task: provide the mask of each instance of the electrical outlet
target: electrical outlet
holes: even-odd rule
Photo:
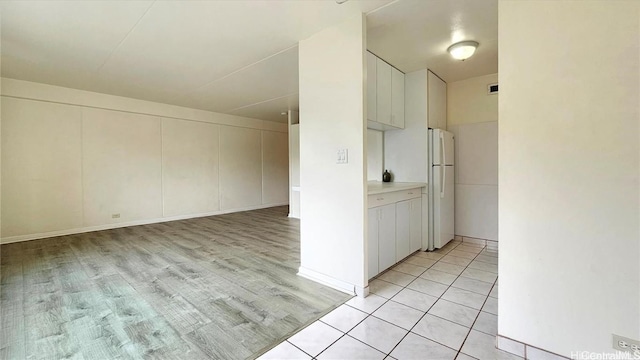
[[[640,341],[627,338],[617,335],[613,334],[613,348],[620,351],[627,352],[636,353],[640,353]]]
[[[112,214],[112,219],[120,218],[120,214],[118,213],[116,214]]]

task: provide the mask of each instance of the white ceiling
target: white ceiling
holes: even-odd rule
[[[332,0],[319,1],[283,0],[229,1],[1,1],[2,76],[213,111],[274,121],[287,122],[280,112],[298,108],[297,43],[322,29],[362,12],[368,13],[368,48],[404,72],[430,67],[447,82],[497,72],[497,0],[352,0],[340,6]],[[459,37],[481,42],[477,55],[463,63],[451,60],[446,53],[446,47]]]
[[[428,68],[448,83],[498,72],[498,7],[497,0],[401,0],[367,15],[367,47],[371,51],[404,72],[408,72]],[[446,50],[451,44],[465,40],[474,40],[480,43],[476,53],[470,58],[464,61],[453,60]]]

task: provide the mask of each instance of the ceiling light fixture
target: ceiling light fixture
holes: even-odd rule
[[[476,49],[479,45],[479,43],[475,41],[464,41],[453,44],[447,50],[451,55],[455,59],[464,61],[470,57],[474,54]]]

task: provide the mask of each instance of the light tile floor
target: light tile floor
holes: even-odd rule
[[[269,351],[258,359],[432,359],[436,360],[455,359],[476,359],[485,360],[521,358],[494,348],[497,329],[498,268],[497,253],[480,245],[453,241],[435,252],[417,252],[369,282],[371,295],[363,299],[355,297]]]

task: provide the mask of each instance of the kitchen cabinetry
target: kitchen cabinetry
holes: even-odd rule
[[[387,269],[396,263],[396,204],[390,204],[376,209],[379,215],[378,228],[378,247],[379,251],[378,258],[378,270],[381,272]]]
[[[370,52],[367,52],[367,119],[369,128],[383,131],[404,128],[404,74]]]
[[[368,278],[371,278],[380,273],[379,268],[378,260],[379,252],[379,221],[380,217],[379,213],[379,209],[375,208],[368,210]]]
[[[410,182],[419,182],[426,181],[428,174],[427,164],[428,144],[428,128],[435,128],[446,129],[447,86],[438,76],[425,69],[405,74],[405,114],[404,131],[388,131],[384,133],[384,167],[394,173],[395,181]]]
[[[404,92],[405,83],[404,74],[395,68],[391,68],[391,125],[400,128],[404,128],[405,116],[405,97]]]
[[[421,248],[422,221],[421,220],[422,210],[421,198],[414,198],[414,199],[402,201],[396,204],[396,262],[398,262]]]
[[[420,187],[402,190],[369,195],[368,202],[368,277],[372,278],[421,248],[422,242],[422,203]]]
[[[379,58],[376,58],[376,74],[377,78],[376,93],[376,110],[377,122],[387,125],[392,125],[391,117],[392,113],[391,105],[392,79],[391,66]]]
[[[367,65],[367,120],[375,122],[377,121],[376,100],[377,92],[376,94],[377,72],[377,60],[376,56],[369,52],[366,53]]]
[[[446,108],[447,104],[447,97],[446,99],[447,90],[446,83],[432,72],[428,70],[427,81],[428,88],[427,92],[428,110],[428,128],[436,128],[446,130],[447,126],[446,118],[447,116]]]

